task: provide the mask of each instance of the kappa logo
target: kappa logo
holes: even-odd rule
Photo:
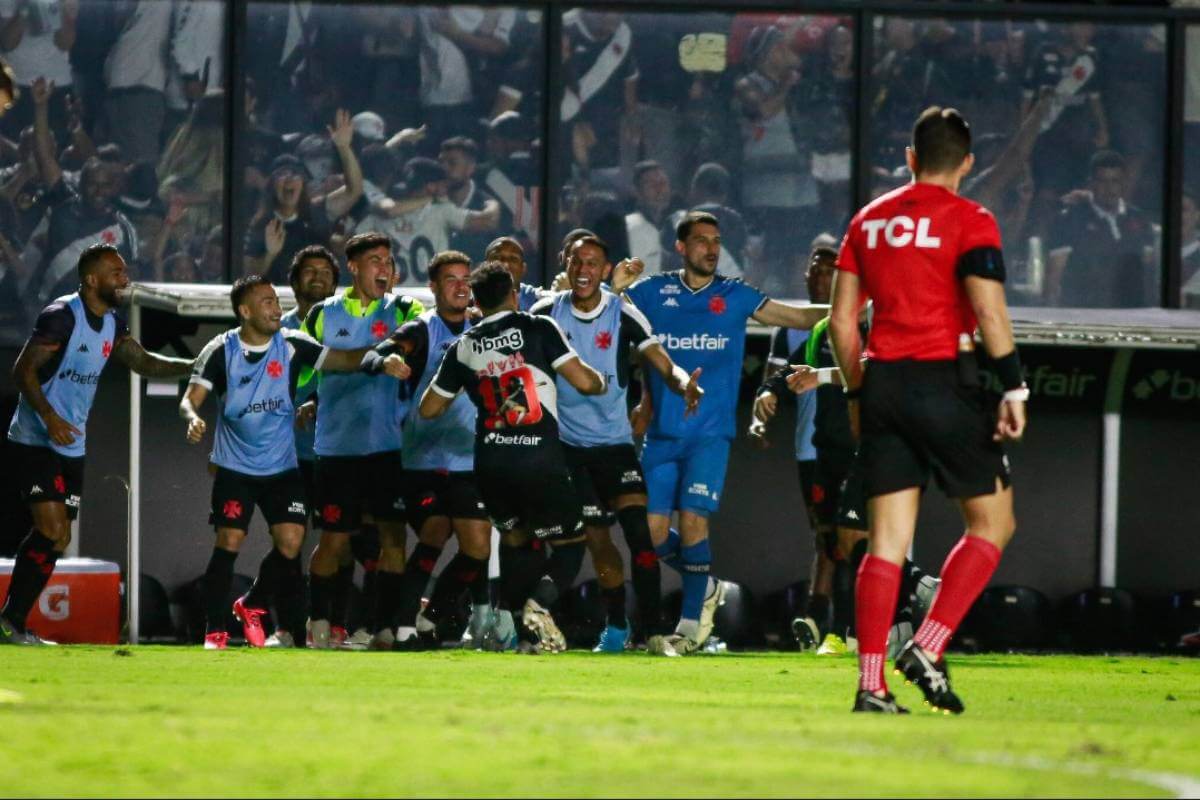
[[[30,495],[40,495],[44,493],[42,488],[38,485],[33,485],[30,490]]]
[[[242,377],[239,382],[239,386],[245,386],[251,383],[252,379],[251,376],[247,375]]]
[[[852,520],[861,521],[860,516],[856,510],[851,509],[847,512],[846,517]]]
[[[664,307],[679,307],[678,301],[673,297],[668,297],[663,304]]]
[[[81,343],[76,351],[83,353],[91,352],[90,351],[86,343]]]
[[[335,334],[335,338],[345,338],[350,336],[349,330],[345,328],[340,328]]]

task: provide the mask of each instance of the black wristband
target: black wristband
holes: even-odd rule
[[[1020,388],[1024,383],[1023,372],[1016,348],[1005,356],[992,359],[996,372],[1004,391]]]

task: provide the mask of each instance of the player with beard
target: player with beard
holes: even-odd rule
[[[392,621],[399,599],[399,587],[405,561],[405,517],[401,456],[402,438],[401,423],[406,413],[408,400],[391,381],[363,374],[341,375],[320,372],[318,376],[318,404],[315,434],[317,505],[322,534],[310,563],[310,612],[313,647],[328,647],[336,576],[352,537],[367,522],[373,522],[380,532],[380,548],[372,646],[388,650],[393,642]],[[302,329],[320,343],[339,348],[372,347],[425,309],[416,299],[390,292],[396,275],[389,237],[378,233],[355,234],[346,244],[346,254],[354,285],[313,306]]]
[[[560,445],[555,372],[582,394],[599,395],[607,391],[604,377],[580,360],[553,319],[519,312],[516,285],[505,264],[490,261],[471,273],[470,286],[484,317],[463,334],[447,352],[429,388],[421,396],[419,414],[429,420],[447,412],[464,389],[477,409],[474,462],[478,485],[490,518],[501,533],[501,608],[512,610],[522,606],[522,624],[535,636],[542,652],[559,652],[567,645],[550,612],[558,597],[570,589],[582,563],[584,548],[579,501]],[[524,413],[518,418],[500,412],[518,384]],[[548,562],[541,561],[541,544],[548,543],[553,551]],[[496,631],[502,645],[511,645],[511,631]]]
[[[670,656],[686,655],[699,649],[712,632],[713,616],[724,597],[724,585],[710,577],[711,563],[708,516],[719,507],[731,440],[735,433],[737,393],[740,381],[747,319],[783,327],[810,328],[827,314],[828,305],[792,306],[772,300],[743,282],[716,273],[721,244],[718,219],[704,212],[691,212],[678,223],[676,249],[685,262],[682,271],[654,275],[637,282],[626,294],[648,319],[672,360],[687,371],[703,370],[709,395],[698,413],[688,416],[685,399],[668,392],[664,377],[649,370],[640,415],[654,402],[641,460],[648,486],[650,527],[660,559],[683,574],[683,602],[680,620],[673,635],[652,637],[648,644],[652,652]],[[679,512],[679,532],[670,530],[671,513]]]
[[[449,411],[436,419],[425,419],[411,408],[404,424],[405,499],[410,523],[419,537],[403,577],[394,650],[417,650],[438,646],[433,631],[440,616],[466,591],[471,592],[472,614],[469,629],[472,641],[478,643],[493,620],[488,592],[488,565],[491,549],[491,524],[477,487],[474,472],[475,408],[467,396],[457,396]],[[407,371],[405,391],[417,398],[429,387],[446,352],[471,325],[467,312],[471,302],[469,257],[460,251],[438,253],[430,263],[431,287],[437,307],[406,324],[366,355],[363,368],[370,373],[386,372],[400,378]],[[420,602],[441,552],[452,534],[458,538],[458,552],[437,579],[428,608],[420,614]]]
[[[303,609],[304,587],[300,556],[308,510],[304,481],[299,472],[296,449],[294,396],[301,370],[355,371],[359,366],[364,350],[331,350],[302,332],[281,327],[282,314],[276,292],[264,276],[247,276],[235,282],[229,295],[240,326],[211,339],[198,358],[179,412],[187,422],[187,441],[199,444],[208,427],[197,411],[211,391],[222,399],[211,460],[215,468],[210,520],[216,531],[216,544],[203,580],[206,618],[205,649],[225,649],[229,638],[224,624],[235,559],[246,536],[256,504],[267,520],[274,546],[261,563],[258,576],[249,592],[234,602],[232,611],[242,624],[247,643],[257,648],[266,644],[262,618],[274,603],[280,620],[294,621]]]
[[[87,422],[101,373],[111,358],[146,378],[183,378],[193,366],[190,360],[167,358],[146,352],[115,313],[129,282],[125,261],[115,246],[102,244],[84,248],[75,267],[79,280],[78,291],[55,300],[40,313],[12,371],[21,395],[8,431],[8,454],[19,466],[15,473],[21,476],[20,491],[31,512],[34,526],[18,548],[7,595],[0,611],[0,643],[35,645],[47,643],[25,627],[29,612],[52,575],[56,563],[71,541],[71,522],[78,515],[83,483]]]
[[[685,399],[685,414],[694,413],[704,392],[698,384],[699,368],[690,375],[675,365],[654,335],[646,318],[635,308],[601,285],[613,272],[605,242],[594,236],[583,236],[572,244],[567,266],[571,290],[536,304],[532,313],[548,315],[556,321],[581,357],[605,376],[609,390],[598,396],[584,396],[559,376],[560,437],[580,499],[587,538],[606,606],[607,625],[595,650],[599,652],[622,652],[630,641],[630,628],[626,614],[624,568],[620,554],[611,541],[609,527],[619,520],[631,553],[633,581],[643,632],[655,632],[660,618],[661,574],[648,527],[646,485],[634,446],[626,399],[630,376],[630,356],[634,351],[663,378],[667,386]]]

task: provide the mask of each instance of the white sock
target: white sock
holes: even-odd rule
[[[675,630],[676,634],[681,635],[693,640],[697,639],[699,626],[699,621],[685,618],[681,618],[678,623]]]
[[[417,635],[417,631],[415,627],[402,626],[397,628],[396,635],[396,640],[402,642],[407,640]]]

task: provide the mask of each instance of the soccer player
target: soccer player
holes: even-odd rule
[[[403,575],[394,649],[416,650],[438,645],[430,635],[441,613],[468,589],[471,593],[472,613],[469,631],[477,644],[492,621],[488,588],[488,566],[491,550],[491,525],[474,476],[475,407],[467,396],[458,396],[447,413],[435,419],[424,419],[411,407],[404,423],[405,502],[410,523],[419,538]],[[436,307],[404,325],[364,357],[364,370],[373,374],[383,371],[399,376],[408,371],[406,393],[419,398],[431,383],[444,356],[471,324],[467,313],[471,301],[469,256],[457,250],[438,253],[428,265]],[[418,617],[421,600],[442,550],[452,533],[458,538],[458,552],[439,577],[428,609]]]
[[[485,261],[501,263],[508,269],[517,287],[519,305],[518,310],[527,312],[543,297],[549,294],[543,289],[523,282],[527,269],[522,245],[512,236],[503,236],[491,241],[485,252]]]
[[[660,570],[648,526],[646,485],[634,445],[625,397],[630,375],[630,356],[633,349],[662,376],[666,386],[685,399],[685,413],[694,413],[704,392],[697,383],[701,371],[697,368],[691,375],[676,366],[653,334],[643,314],[601,285],[613,272],[606,243],[591,235],[577,239],[571,247],[567,267],[571,290],[536,304],[532,313],[548,315],[556,321],[581,357],[605,376],[609,388],[603,395],[582,395],[561,376],[557,379],[560,429],[566,459],[581,500],[586,535],[607,609],[607,625],[596,648],[596,652],[623,652],[631,636],[627,617],[622,558],[608,535],[613,519],[620,521],[631,554],[633,579],[643,630],[653,630],[659,621],[661,585]]]
[[[191,360],[169,358],[146,352],[115,313],[129,282],[126,264],[115,245],[99,244],[85,248],[77,260],[78,292],[56,299],[41,311],[12,371],[21,396],[8,431],[10,456],[20,465],[21,493],[31,512],[34,526],[19,546],[5,602],[0,609],[0,643],[35,645],[47,643],[25,627],[28,614],[52,575],[56,562],[71,541],[71,521],[77,517],[81,500],[86,442],[86,425],[101,373],[111,358],[143,376],[155,378],[183,378],[192,367]]]
[[[215,468],[210,520],[216,531],[216,542],[203,580],[206,623],[205,649],[223,650],[227,647],[226,606],[236,556],[245,538],[256,504],[266,519],[274,545],[260,565],[258,576],[249,592],[234,602],[232,611],[242,624],[247,643],[257,648],[266,644],[262,618],[274,602],[281,620],[294,621],[303,603],[304,587],[300,556],[308,510],[304,481],[299,473],[294,428],[296,384],[301,370],[356,371],[364,351],[327,349],[304,333],[281,327],[282,313],[276,293],[266,277],[254,275],[236,280],[229,295],[240,327],[215,336],[199,355],[179,412],[187,422],[187,441],[199,444],[208,427],[197,411],[211,391],[221,399],[211,460]]]
[[[310,562],[310,612],[313,647],[328,647],[336,577],[352,535],[360,530],[365,522],[373,522],[379,531],[380,541],[372,648],[389,649],[394,639],[391,621],[399,601],[399,587],[405,561],[405,513],[401,456],[402,438],[401,426],[409,400],[392,381],[363,374],[340,375],[318,372],[318,405],[315,436],[317,494],[315,498],[322,534]],[[385,339],[390,333],[425,310],[418,300],[390,292],[396,274],[389,237],[378,233],[360,233],[346,243],[347,264],[353,276],[352,286],[313,306],[302,329],[321,344],[342,349],[372,347]]]
[[[470,287],[484,316],[447,351],[432,383],[420,399],[419,414],[429,420],[447,412],[464,389],[476,407],[475,470],[479,488],[490,518],[501,533],[501,607],[512,611],[523,603],[522,625],[535,636],[542,652],[564,651],[566,642],[549,611],[560,595],[571,588],[584,554],[580,504],[560,445],[555,372],[582,394],[599,395],[607,390],[605,377],[579,359],[554,320],[517,311],[517,287],[505,264],[489,261],[470,274]],[[523,412],[517,416],[504,409],[509,397],[519,396]],[[543,565],[540,544],[549,543],[553,553]]]
[[[1004,297],[1004,268],[999,231],[991,212],[956,193],[973,164],[969,126],[957,110],[930,107],[917,118],[905,156],[914,181],[866,205],[852,219],[839,254],[830,330],[850,405],[850,415],[862,431],[859,456],[868,503],[870,543],[856,582],[856,613],[860,673],[854,711],[904,714],[885,684],[883,672],[887,636],[901,581],[901,568],[914,533],[921,493],[931,474],[948,496],[958,499],[967,531],[950,553],[941,570],[942,581],[923,624],[894,661],[897,670],[920,688],[930,707],[957,714],[965,708],[951,688],[943,651],[972,604],[986,585],[1015,529],[1009,466],[1001,441],[1019,438],[1024,430],[1027,396]],[[972,335],[977,325],[1005,392],[997,408],[991,406],[979,383]],[[867,298],[875,302],[864,369],[858,316]]]
[[[697,415],[687,416],[685,399],[667,392],[664,377],[650,370],[647,383],[654,406],[641,460],[647,478],[651,531],[660,559],[683,573],[683,607],[674,635],[653,637],[647,645],[652,652],[670,656],[684,655],[700,648],[711,633],[713,614],[724,598],[724,585],[710,578],[711,558],[708,517],[719,506],[731,440],[735,433],[735,416],[747,321],[751,317],[763,324],[809,329],[827,313],[828,306],[793,307],[773,300],[743,282],[716,274],[721,244],[718,219],[704,212],[689,212],[678,224],[676,247],[684,262],[683,270],[647,277],[632,286],[627,294],[648,319],[672,360],[688,371],[703,369],[709,396]],[[670,531],[670,514],[679,512],[679,534]]]

